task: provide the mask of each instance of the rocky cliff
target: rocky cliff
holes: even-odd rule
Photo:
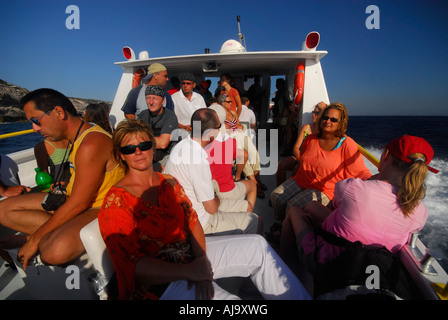
[[[30,91],[17,85],[12,84],[0,79],[0,123],[4,122],[25,121],[26,119],[25,114],[22,109],[20,103],[21,98]],[[98,103],[103,102],[111,105],[111,102],[91,99],[75,98],[68,97],[81,115],[87,105],[91,103]]]

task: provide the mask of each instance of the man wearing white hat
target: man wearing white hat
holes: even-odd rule
[[[130,91],[124,104],[121,110],[123,111],[127,119],[134,119],[142,111],[147,109],[147,106],[145,96],[145,90],[148,85],[156,85],[165,88],[169,79],[166,67],[159,63],[152,63],[148,68],[147,75],[143,79],[144,85],[137,86]],[[164,107],[170,110],[174,110],[174,106],[173,101],[170,94],[165,91],[165,96]]]

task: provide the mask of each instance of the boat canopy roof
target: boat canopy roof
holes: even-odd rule
[[[114,63],[121,66],[125,69],[131,68],[135,70],[139,68],[146,68],[153,63],[161,63],[168,69],[170,73],[179,73],[188,72],[196,74],[201,74],[205,73],[209,76],[218,76],[223,73],[227,72],[232,73],[243,73],[247,74],[254,73],[285,74],[292,69],[294,69],[299,61],[308,59],[318,61],[327,54],[327,51],[262,51],[258,52],[222,53],[215,53],[191,55],[185,55],[131,60]]]

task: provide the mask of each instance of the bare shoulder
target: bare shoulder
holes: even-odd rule
[[[111,157],[113,148],[112,141],[111,137],[106,134],[99,132],[91,132],[85,136],[82,142],[79,147],[78,151],[76,155],[77,159],[82,158],[86,160],[90,158],[90,161],[101,162],[107,163]]]
[[[100,132],[95,132],[95,131],[87,134],[84,138],[80,146],[80,148],[98,148],[99,152],[103,151],[108,148],[112,149],[112,140],[110,136],[104,133]]]

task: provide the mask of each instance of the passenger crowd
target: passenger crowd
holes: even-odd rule
[[[373,176],[367,168],[354,140],[346,135],[349,114],[343,104],[316,102],[311,123],[299,128],[297,118],[300,110],[289,101],[284,81],[279,79],[273,109],[274,123],[285,146],[277,172],[277,186],[269,197],[277,224],[270,232],[279,242],[279,255],[263,236],[263,221],[254,211],[257,198],[264,198],[267,189],[260,177],[260,157],[255,143],[257,120],[251,106],[251,97],[244,96],[235,88],[230,74],[221,74],[220,85],[213,95],[210,91],[210,80],[198,83],[195,75],[187,73],[171,78],[171,89],[167,91],[168,71],[162,64],[155,63],[149,66],[143,83],[130,91],[122,109],[126,119],[116,125],[110,124],[108,105],[90,104],[81,118],[68,98],[53,89],[37,89],[22,98],[23,108],[34,129],[46,138],[34,147],[38,167],[54,176],[53,193],[32,192],[25,186],[7,186],[1,181],[1,194],[7,198],[0,202],[0,224],[23,234],[0,241],[0,248],[20,247],[17,259],[26,268],[33,256],[40,254],[42,261],[52,265],[66,264],[85,252],[78,232],[96,218],[117,275],[119,299],[239,299],[222,288],[214,280],[231,277],[249,277],[265,299],[311,299],[313,290],[305,287],[297,276],[296,265],[305,264],[312,256],[315,245],[312,234],[316,226],[349,240],[383,246],[395,253],[405,244],[410,233],[423,228],[428,214],[422,202],[425,193],[424,182],[429,166],[433,153],[431,146],[422,138],[406,136],[395,139],[384,147],[377,174]],[[329,247],[319,251],[318,262],[323,264],[340,254]]]

